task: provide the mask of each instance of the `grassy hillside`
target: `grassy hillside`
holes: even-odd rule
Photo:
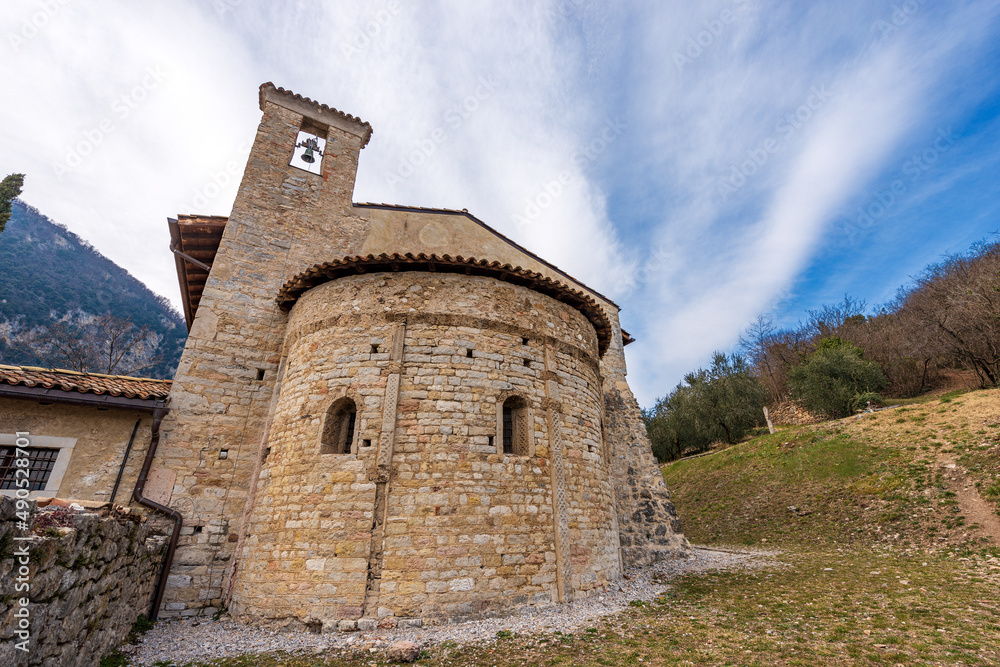
[[[526,665],[606,666],[615,665],[831,665],[1000,665],[1000,531],[1000,516],[1000,389],[952,395],[866,416],[808,427],[793,427],[712,454],[664,465],[664,474],[690,539],[723,550],[733,544],[776,546],[754,568],[690,573],[673,581],[669,591],[650,602],[634,600],[626,611],[599,621],[584,621],[576,632],[555,634],[498,632],[495,640],[459,645],[452,641],[425,643],[420,665],[519,667]],[[318,667],[331,664],[360,667],[386,662],[372,635],[363,635],[349,650],[316,653],[248,655],[200,664],[217,666]]]
[[[93,315],[102,315],[109,312],[118,317],[128,317],[138,326],[148,326],[160,336],[159,348],[164,361],[143,374],[153,377],[172,378],[182,351],[187,333],[182,317],[164,298],[153,293],[142,283],[66,228],[50,220],[35,209],[16,200],[13,204],[12,215],[0,239],[0,322],[20,320],[26,326],[47,325],[71,312],[80,311]],[[39,359],[8,348],[0,340],[0,363],[23,365],[39,365]]]
[[[1000,545],[990,539],[997,531],[1000,496],[1000,389],[948,394],[939,399],[818,425],[788,428],[709,455],[683,460],[664,466],[664,476],[690,540],[701,543],[804,545],[866,545],[892,543],[925,547]]]

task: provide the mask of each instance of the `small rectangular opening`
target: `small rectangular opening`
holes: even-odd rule
[[[259,381],[263,381],[264,379],[265,374],[265,370],[261,368],[257,368],[259,369],[256,369],[256,380]]]
[[[525,337],[522,337],[522,345],[528,345],[529,343],[529,339]]]
[[[194,526],[193,531],[193,533],[198,534],[202,533],[203,529],[203,527],[199,525],[200,526]]]
[[[370,439],[363,439],[362,443],[362,447],[369,448],[372,446],[372,440]]]
[[[227,459],[228,457],[228,449],[221,449],[219,453],[219,459]]]
[[[493,447],[494,445],[494,436],[488,436],[488,445],[489,447]]]
[[[526,357],[523,361],[523,365],[526,367],[530,367],[531,360],[527,358]]]
[[[473,351],[470,347],[468,350],[467,348],[466,357],[469,358],[473,358]]]
[[[371,344],[371,351],[370,349],[371,354],[378,354],[379,352],[379,345],[377,344]]]

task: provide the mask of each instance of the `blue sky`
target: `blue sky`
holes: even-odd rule
[[[851,294],[872,304],[887,300],[920,268],[997,230],[1000,150],[1000,5],[994,1],[680,2],[419,2],[274,2],[235,0],[82,3],[75,0],[28,0],[8,4],[0,20],[0,66],[7,98],[0,108],[0,173],[26,172],[25,200],[77,233],[175,304],[179,297],[164,219],[179,213],[228,214],[258,120],[257,86],[267,80],[370,121],[375,134],[362,156],[354,200],[466,209],[623,305],[622,324],[639,340],[627,349],[631,385],[644,406],[671,389],[686,371],[707,363],[714,349],[730,349],[742,329],[762,311],[792,325],[811,309]]]

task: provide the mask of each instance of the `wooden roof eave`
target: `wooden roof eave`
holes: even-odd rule
[[[190,331],[194,317],[190,303],[190,290],[187,275],[186,264],[183,258],[175,253],[171,253],[174,254],[175,266],[178,278],[181,294],[181,300],[186,324],[188,331]],[[181,241],[178,220],[173,218],[168,218],[168,225],[170,236],[170,246],[171,250],[180,245]]]

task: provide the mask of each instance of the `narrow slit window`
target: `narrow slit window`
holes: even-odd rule
[[[502,406],[501,423],[501,432],[503,453],[518,456],[527,456],[529,452],[528,421],[529,423],[527,404],[523,397],[513,396],[507,399]]]
[[[355,432],[356,416],[357,411],[354,401],[349,398],[342,398],[332,404],[327,412],[324,420],[321,438],[321,454],[351,454]]]
[[[513,454],[514,438],[514,416],[512,407],[504,405],[503,410],[503,450],[505,454]]]

